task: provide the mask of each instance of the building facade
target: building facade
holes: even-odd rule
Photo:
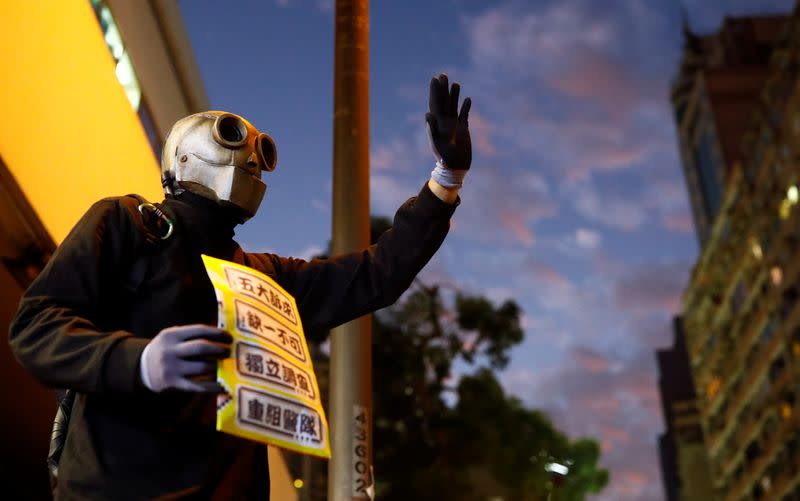
[[[158,162],[162,143],[173,122],[186,115],[210,108],[176,0],[83,0],[64,2],[28,2],[16,0],[3,4],[3,29],[0,35],[0,78],[4,82],[0,102],[5,118],[0,123],[0,332],[7,332],[23,290],[33,280],[55,248],[81,216],[97,199],[134,192],[154,201],[163,199]],[[0,359],[3,457],[0,467],[4,495],[9,499],[50,499],[49,485],[45,463],[56,402],[54,390],[41,387],[14,359],[6,341],[0,344]],[[279,450],[270,450],[273,499],[297,499],[297,494]]]
[[[734,165],[741,160],[741,141],[746,123],[767,75],[767,64],[772,45],[784,22],[782,17],[769,16],[752,18],[726,18],[719,32],[704,36],[695,35],[684,25],[685,42],[683,58],[678,75],[672,87],[671,97],[678,133],[683,170],[688,190],[695,227],[701,247],[705,245],[715,217],[718,213],[729,174]]]
[[[692,377],[686,345],[682,317],[676,317],[673,322],[674,334],[674,345],[668,349],[658,350],[656,354],[660,376],[659,385],[666,430],[659,438],[659,449],[666,500],[671,501],[705,500],[714,499],[715,494],[711,481],[709,465],[704,443],[699,411],[697,405],[697,397]]]
[[[697,227],[703,247],[683,297],[683,315],[689,364],[696,391],[696,402],[714,498],[727,501],[756,500],[786,501],[800,499],[800,387],[797,382],[800,371],[800,265],[800,212],[797,207],[800,196],[800,13],[798,9],[779,23],[773,17],[772,42],[761,84],[749,110],[742,117],[737,138],[730,137],[731,148],[738,146],[738,155],[733,162],[723,162],[719,201],[703,229]],[[685,167],[696,222],[704,224],[695,207],[703,189],[691,181],[689,171],[697,172],[697,163]],[[717,141],[722,160],[728,159],[724,139]],[[724,113],[713,120],[716,125],[728,119]],[[684,163],[691,157],[692,150],[682,151]],[[749,81],[753,74],[745,70],[742,77]]]

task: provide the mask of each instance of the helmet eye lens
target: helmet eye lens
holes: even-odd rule
[[[277,154],[274,142],[269,135],[263,133],[259,135],[257,142],[257,150],[260,158],[264,165],[263,169],[270,172],[275,169],[277,161]]]
[[[248,133],[245,124],[237,117],[231,114],[226,114],[217,118],[214,128],[214,137],[217,142],[226,147],[237,147],[243,145],[246,141]]]
[[[220,124],[220,133],[223,138],[224,139],[231,142],[236,142],[240,141],[243,137],[240,131],[229,119]]]

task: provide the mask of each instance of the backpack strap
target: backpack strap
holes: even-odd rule
[[[141,227],[149,244],[154,244],[159,240],[166,240],[170,238],[174,229],[174,222],[164,213],[159,204],[152,204],[138,194],[129,194],[125,196],[133,198],[139,202],[137,209],[141,215],[144,225]]]
[[[174,229],[174,222],[164,213],[159,204],[152,204],[138,194],[130,194],[125,196],[132,198],[138,202],[137,210],[139,214],[131,214],[134,225],[144,238],[140,247],[134,251],[136,256],[154,253],[167,240],[172,236]],[[131,293],[135,293],[144,281],[148,270],[148,259],[134,258],[129,271],[122,286]]]
[[[75,391],[71,390],[66,390],[62,393],[57,394],[57,410],[51,433],[50,445],[46,461],[50,482],[51,490],[55,493],[57,487],[59,460],[62,454],[66,438],[67,430],[74,401],[75,395]]]

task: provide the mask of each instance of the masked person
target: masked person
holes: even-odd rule
[[[217,307],[215,294],[200,257],[202,253],[248,266],[267,274],[295,297],[307,333],[323,331],[395,302],[442,243],[457,203],[457,194],[472,159],[468,125],[469,97],[458,111],[459,87],[442,74],[431,81],[429,114],[425,115],[437,165],[419,194],[399,207],[392,228],[381,236],[377,244],[359,252],[311,262],[264,253],[245,253],[233,239],[234,227],[255,215],[266,190],[260,173],[275,169],[277,157],[273,141],[239,116],[220,112],[198,113],[175,123],[164,145],[161,166],[166,198],[158,212],[130,197],[107,198],[94,204],[73,229],[23,297],[10,331],[10,342],[17,359],[43,384],[77,392],[58,473],[57,499],[138,499],[163,498],[268,499],[269,477],[266,446],[215,431],[215,392],[221,391],[214,379],[217,360],[229,356],[230,335],[216,327]],[[152,217],[161,222],[155,243],[140,228]]]

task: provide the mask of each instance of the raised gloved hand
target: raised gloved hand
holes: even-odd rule
[[[460,86],[457,82],[448,88],[448,77],[444,73],[432,79],[430,86],[429,111],[426,115],[430,143],[437,161],[436,167],[432,173],[432,178],[445,188],[461,188],[464,177],[471,164],[471,142],[468,126],[468,115],[471,104],[471,98],[465,98],[459,112],[458,105]]]
[[[150,391],[159,392],[171,389],[193,392],[218,393],[223,390],[214,377],[218,360],[230,357],[231,334],[218,328],[201,324],[167,327],[159,332],[145,348],[140,358],[140,372],[143,383]]]

